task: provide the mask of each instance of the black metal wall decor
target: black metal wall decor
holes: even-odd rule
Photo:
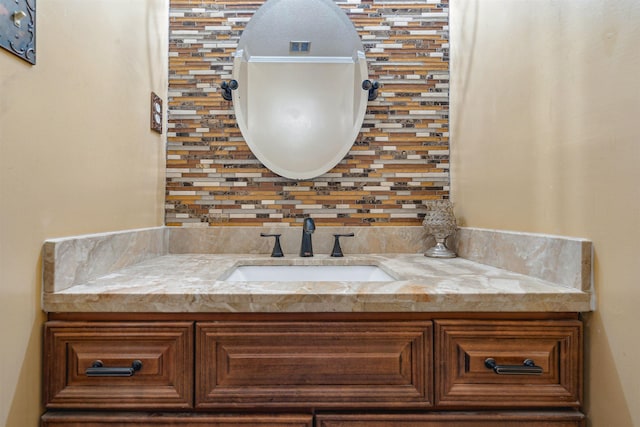
[[[0,0],[0,46],[5,49],[32,64],[36,62],[35,40],[36,28],[35,22],[36,10],[36,0]]]

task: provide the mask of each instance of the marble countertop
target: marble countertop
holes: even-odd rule
[[[366,254],[332,258],[326,255],[303,258],[292,255],[276,258],[258,254],[173,253],[161,254],[77,282],[59,290],[48,284],[45,265],[45,287],[42,299],[43,309],[48,312],[455,312],[582,312],[591,310],[591,294],[583,290],[461,258],[435,259],[414,253]],[[373,265],[378,266],[397,280],[387,282],[232,282],[224,280],[234,267],[241,265]]]

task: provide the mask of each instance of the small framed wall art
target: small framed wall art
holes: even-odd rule
[[[36,63],[35,39],[36,29],[36,0],[0,0],[0,46],[10,52],[33,65]]]
[[[162,99],[153,92],[151,94],[150,122],[150,126],[152,130],[161,134],[162,132],[163,103]]]

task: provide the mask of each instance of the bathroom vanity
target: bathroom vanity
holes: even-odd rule
[[[575,315],[565,313],[552,315],[450,314],[431,315],[372,313],[354,315],[317,313],[301,315],[149,315],[108,315],[68,314],[52,316],[46,327],[45,400],[49,411],[43,418],[44,426],[174,425],[177,416],[183,425],[299,425],[340,426],[375,425],[467,425],[580,426],[583,416],[576,410],[581,405],[582,375],[582,325]],[[486,366],[488,358],[512,367],[513,375],[501,375]],[[89,376],[89,372],[98,359],[105,365],[103,376]],[[532,375],[522,363],[529,358],[541,372]],[[141,361],[141,368],[135,372],[131,366],[134,360]],[[122,377],[107,371],[119,366]],[[288,413],[288,418],[273,413]]]
[[[43,426],[342,426],[582,426],[583,346],[580,312],[591,310],[590,285],[590,242],[528,235],[515,236],[526,245],[545,243],[544,257],[519,263],[530,269],[531,276],[467,259],[431,260],[418,253],[360,253],[337,259],[322,255],[306,258],[290,255],[275,260],[261,247],[262,254],[213,254],[207,240],[192,231],[161,228],[54,240],[45,243],[43,308],[50,314],[45,330]],[[394,278],[390,281],[268,281],[234,282],[225,280],[236,267],[244,265],[366,265],[379,267]],[[486,237],[485,231],[465,230],[458,239],[461,253],[474,257],[474,247]],[[510,238],[490,232],[494,245],[512,245]],[[541,262],[560,262],[564,267],[550,270],[535,268]],[[372,250],[380,249],[362,231],[355,234]],[[420,240],[419,236],[402,242],[405,249]],[[536,276],[559,274],[555,283]]]

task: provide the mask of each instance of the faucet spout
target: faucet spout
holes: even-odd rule
[[[315,230],[315,221],[311,218],[305,218],[303,223],[302,232],[302,238],[300,252],[300,257],[313,257],[312,238],[312,234]]]

